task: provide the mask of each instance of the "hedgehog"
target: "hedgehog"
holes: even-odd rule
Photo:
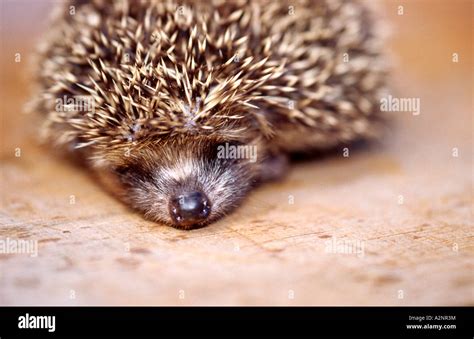
[[[54,11],[51,27],[39,46],[35,110],[41,115],[41,139],[81,161],[102,185],[131,208],[142,213],[145,218],[183,229],[202,227],[228,214],[238,206],[254,187],[261,183],[282,178],[288,167],[288,160],[292,154],[318,152],[378,136],[384,120],[379,108],[379,100],[385,87],[386,69],[374,11],[363,2],[330,0],[215,0],[81,1],[66,1]]]

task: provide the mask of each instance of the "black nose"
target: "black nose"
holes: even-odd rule
[[[183,193],[170,200],[169,208],[171,217],[176,224],[180,226],[191,226],[203,221],[209,216],[211,210],[211,206],[209,201],[205,194],[197,191],[195,192]]]

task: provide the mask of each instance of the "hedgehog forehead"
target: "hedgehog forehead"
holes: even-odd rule
[[[211,137],[203,135],[178,135],[142,145],[130,143],[130,147],[118,147],[114,149],[107,149],[97,148],[91,157],[91,163],[97,167],[115,168],[128,167],[136,167],[141,168],[141,172],[152,172],[155,168],[178,165],[180,164],[184,167],[189,165],[188,160],[202,163],[203,164],[214,161],[220,145],[227,143],[232,144],[236,142],[240,144],[245,143],[257,143],[257,139],[233,139],[218,137]]]

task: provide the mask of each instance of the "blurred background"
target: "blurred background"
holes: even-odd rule
[[[472,54],[473,2],[468,0],[376,1],[379,15],[391,30],[386,49],[393,63],[391,92],[394,97],[420,98],[421,115],[402,112],[393,113],[394,126],[378,148],[358,152],[346,159],[339,154],[313,162],[297,164],[284,182],[263,187],[253,194],[243,207],[228,217],[204,229],[186,232],[148,222],[131,212],[104,192],[83,171],[54,157],[43,147],[36,145],[36,116],[23,113],[23,107],[30,94],[33,75],[29,67],[35,45],[47,28],[47,18],[56,1],[1,0],[0,30],[1,197],[0,238],[34,239],[39,244],[38,257],[0,253],[0,304],[183,304],[384,305],[474,305],[473,255],[474,251],[472,175],[473,138],[473,58]],[[362,242],[366,247],[364,257],[325,253],[328,239],[344,239]],[[294,204],[288,204],[288,196],[294,197]]]

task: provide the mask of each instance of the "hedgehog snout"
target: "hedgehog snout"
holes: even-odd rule
[[[172,220],[178,227],[191,228],[196,225],[201,224],[207,220],[211,210],[211,205],[209,200],[205,194],[199,191],[195,191],[191,192],[187,192],[174,196],[169,203],[169,212]]]

